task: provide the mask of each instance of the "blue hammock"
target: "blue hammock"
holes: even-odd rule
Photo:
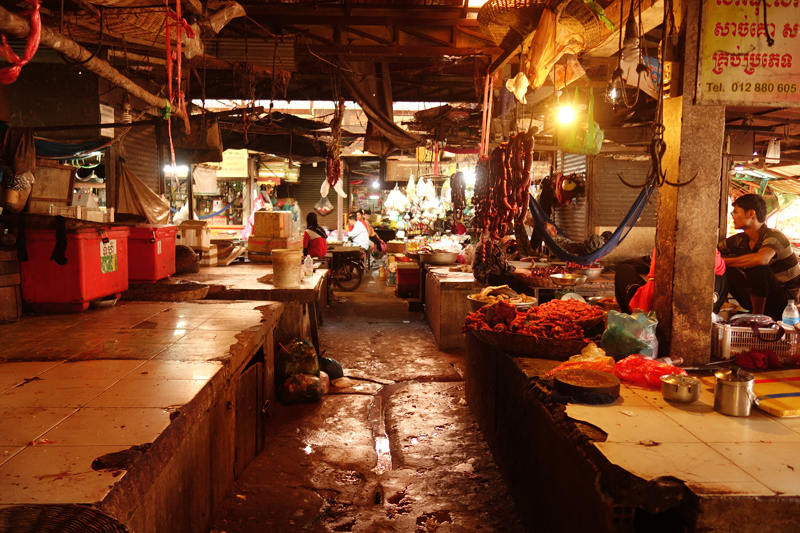
[[[612,235],[601,248],[585,256],[576,256],[568,253],[559,247],[546,231],[544,224],[551,221],[536,199],[530,196],[530,208],[536,233],[540,236],[549,249],[561,260],[574,262],[585,265],[593,263],[614,250],[627,236],[638,220],[655,188],[655,185],[643,187],[630,209]]]
[[[231,201],[224,207],[215,213],[211,213],[206,215],[197,215],[198,220],[203,220],[211,218],[220,215],[229,209],[235,201]],[[177,209],[170,207],[170,211],[174,214],[180,213]]]

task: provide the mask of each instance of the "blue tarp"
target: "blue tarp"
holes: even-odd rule
[[[86,157],[92,152],[102,151],[108,148],[113,142],[113,140],[106,140],[90,141],[74,143],[65,143],[34,136],[36,156],[40,158],[56,160],[64,160],[81,159]],[[9,124],[0,120],[0,134],[5,135],[9,128]]]

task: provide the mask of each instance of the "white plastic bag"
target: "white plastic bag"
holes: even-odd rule
[[[326,196],[319,199],[314,206],[315,210],[319,213],[324,216],[331,212],[333,210],[333,206]]]

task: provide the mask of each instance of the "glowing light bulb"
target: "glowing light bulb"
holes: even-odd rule
[[[558,121],[562,124],[567,124],[571,123],[574,119],[575,115],[574,110],[569,105],[565,105],[559,109],[558,116]]]

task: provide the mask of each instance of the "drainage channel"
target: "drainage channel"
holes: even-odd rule
[[[371,426],[377,458],[376,466],[371,470],[379,475],[393,469],[391,447],[385,424],[385,408],[394,393],[407,387],[411,384],[424,383],[438,383],[464,381],[460,379],[436,378],[426,377],[384,385],[374,396],[369,410],[368,419]]]

